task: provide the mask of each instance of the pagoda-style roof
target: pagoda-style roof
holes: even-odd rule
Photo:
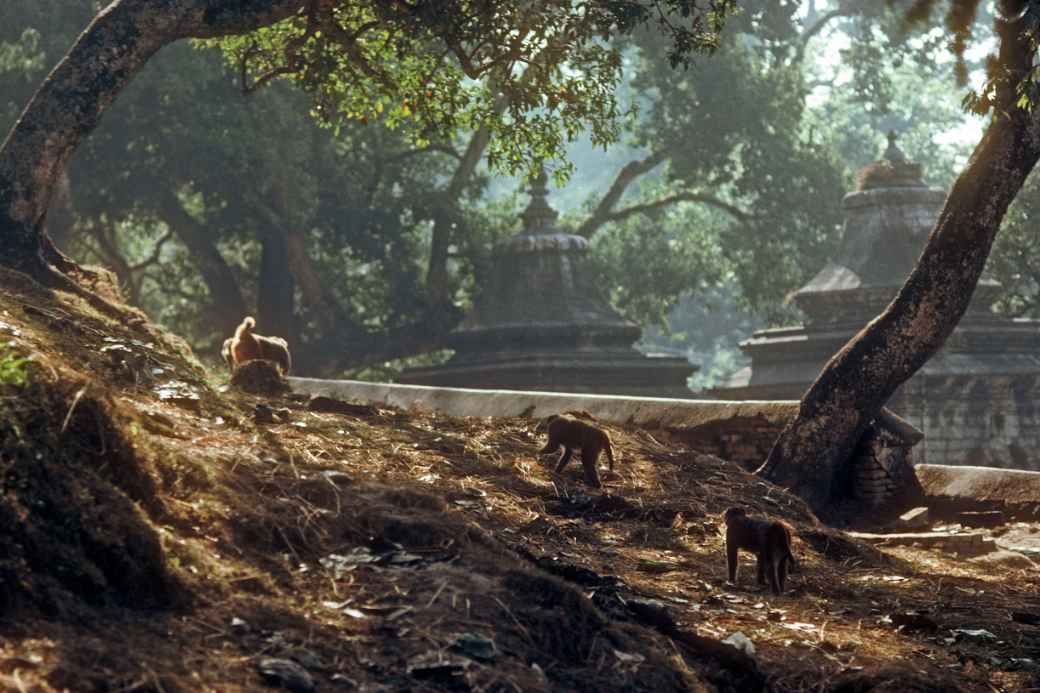
[[[843,198],[845,217],[840,251],[811,280],[793,294],[793,300],[807,317],[803,325],[759,330],[740,347],[752,360],[752,365],[735,375],[712,392],[719,397],[798,397],[815,378],[825,362],[845,344],[852,335],[884,310],[909,276],[936,221],[946,192],[925,185],[921,165],[907,160],[891,132],[883,158],[864,167],[857,176],[857,188]],[[970,308],[942,350],[920,370],[918,376],[999,375],[1040,374],[1040,332],[1035,321],[1016,321],[994,314],[990,308],[1000,288],[998,283],[987,279],[979,282]]]
[[[806,314],[808,323],[833,322],[836,315],[848,315],[854,322],[861,322],[865,314],[876,315],[891,299],[910,273],[927,236],[937,219],[938,210],[945,198],[945,192],[927,186],[922,179],[923,171],[921,164],[908,161],[895,142],[895,132],[890,132],[883,158],[864,167],[857,176],[857,189],[844,196],[845,219],[841,246],[836,258],[830,261],[804,286],[793,295],[794,302]]]
[[[587,239],[556,227],[557,213],[547,204],[547,179],[544,172],[532,182],[530,204],[521,215],[523,230],[496,248],[494,266],[470,314],[450,337],[449,344],[457,353],[443,366],[408,370],[402,380],[409,383],[464,387],[525,389],[672,396],[690,395],[685,382],[694,369],[685,358],[643,356],[633,346],[642,333],[638,325],[622,317],[605,299],[585,266],[589,245]]]

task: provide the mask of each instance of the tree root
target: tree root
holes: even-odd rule
[[[93,308],[107,317],[124,321],[129,320],[140,320],[140,315],[128,306],[110,301],[80,284],[73,276],[78,275],[87,280],[101,281],[102,277],[99,273],[87,269],[60,253],[59,267],[48,261],[49,252],[42,248],[38,261],[25,273],[45,288],[69,293],[80,298]]]

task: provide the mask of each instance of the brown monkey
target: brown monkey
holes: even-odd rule
[[[766,518],[749,518],[743,508],[733,507],[725,511],[728,582],[736,583],[738,563],[738,549],[744,549],[752,552],[757,556],[758,584],[764,584],[767,572],[770,586],[773,593],[779,595],[783,593],[785,580],[789,567],[794,566],[795,560],[791,551],[791,537],[789,528],[784,523]]]
[[[291,358],[286,340],[279,337],[273,337],[254,334],[255,321],[253,317],[247,316],[237,328],[233,337],[224,341],[221,353],[230,370],[234,371],[236,367],[245,361],[259,359],[272,361],[277,364],[283,374],[288,374],[291,367]]]
[[[614,458],[610,440],[607,433],[596,427],[579,420],[566,416],[552,415],[547,418],[548,428],[548,442],[539,454],[553,453],[563,446],[565,450],[556,465],[555,472],[559,474],[570,460],[575,449],[580,447],[586,485],[594,487],[601,487],[596,465],[601,451],[606,451],[611,472],[614,466]]]

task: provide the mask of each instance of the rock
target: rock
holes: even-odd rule
[[[902,627],[906,631],[934,631],[938,629],[938,625],[933,619],[923,612],[917,611],[912,612],[892,613],[890,617],[892,624],[898,627]]]
[[[957,513],[957,521],[965,527],[996,527],[1006,524],[1006,519],[1004,513],[998,510],[992,511],[966,511]]]
[[[275,363],[271,361],[257,359],[244,362],[235,369],[230,380],[232,386],[252,394],[272,396],[285,393],[289,388],[288,383],[282,375]]]
[[[908,511],[900,516],[895,524],[901,528],[912,529],[927,528],[930,524],[930,519],[928,507],[917,507]]]
[[[256,424],[270,424],[275,422],[274,410],[269,405],[262,403],[258,403],[255,405],[253,418]]]
[[[201,411],[201,402],[198,388],[183,381],[173,380],[162,384],[156,387],[154,391],[160,400],[171,403],[182,408],[198,413]]]
[[[415,656],[408,660],[407,673],[415,678],[445,685],[457,684],[461,676],[472,663],[468,658],[444,654],[434,651],[428,652]]]
[[[953,629],[950,631],[954,638],[959,639],[964,638],[979,642],[996,642],[998,637],[986,629],[969,629],[963,628],[961,629]]]
[[[315,690],[315,683],[310,673],[299,664],[294,661],[287,659],[268,657],[263,657],[257,663],[257,668],[260,674],[268,684],[279,686],[295,693],[308,693]]]
[[[749,656],[755,656],[755,647],[749,638],[738,630],[722,641],[723,643],[731,646],[743,652]]]
[[[338,485],[348,485],[353,483],[353,477],[345,472],[334,470],[325,470],[320,473],[323,477],[332,483]]]
[[[317,395],[310,398],[307,406],[310,411],[322,413],[333,413],[354,416],[371,416],[377,413],[377,409],[373,406],[364,404],[357,404],[321,395]]]
[[[451,647],[452,650],[476,660],[489,661],[494,659],[497,653],[496,647],[494,641],[479,634],[469,632],[459,635]]]
[[[299,664],[309,670],[321,670],[325,668],[324,663],[320,656],[311,650],[302,647],[298,647],[286,651],[285,655]]]

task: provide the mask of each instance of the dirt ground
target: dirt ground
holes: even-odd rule
[[[966,560],[920,549],[875,550],[818,525],[800,501],[723,460],[694,452],[656,432],[608,425],[619,462],[600,493],[584,488],[577,462],[557,478],[536,454],[545,438],[531,419],[457,419],[349,404],[317,406],[291,394],[256,397],[222,385],[227,377],[204,371],[178,342],[133,314],[103,317],[69,296],[53,296],[8,273],[0,278],[0,687],[21,691],[249,691],[253,690],[472,691],[1040,691],[1040,607],[1035,568],[1013,558]],[[796,531],[795,553],[801,563],[783,597],[756,586],[750,556],[735,587],[726,584],[719,514],[732,504],[784,518]],[[719,642],[739,631],[754,645],[751,655]]]

